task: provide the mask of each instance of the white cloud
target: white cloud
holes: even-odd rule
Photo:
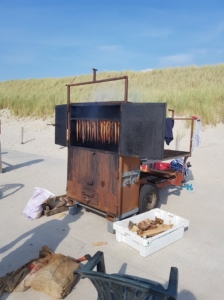
[[[145,72],[149,72],[153,70],[154,69],[148,68],[140,71]]]
[[[160,58],[159,61],[159,67],[174,67],[188,65],[193,63],[193,55],[189,53],[190,54],[185,53],[181,53],[181,54],[166,56]]]

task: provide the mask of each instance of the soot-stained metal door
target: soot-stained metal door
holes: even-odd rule
[[[63,146],[67,146],[67,105],[65,104],[61,105],[59,105],[55,106],[55,144],[57,144]]]
[[[122,103],[121,117],[120,150],[120,156],[135,156],[147,158],[155,160],[162,160],[163,156],[164,146],[164,130],[166,111],[166,103]]]

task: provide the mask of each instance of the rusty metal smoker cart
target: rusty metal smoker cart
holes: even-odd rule
[[[184,172],[179,172],[176,177],[173,171],[169,173],[149,170],[145,172],[140,172],[141,158],[146,157],[152,160],[163,160],[173,157],[190,156],[190,152],[164,150],[164,130],[166,114],[166,103],[134,103],[128,102],[128,76],[101,80],[96,80],[96,72],[94,68],[93,81],[67,85],[67,104],[55,106],[55,143],[64,146],[68,146],[67,183],[67,197],[74,201],[76,205],[80,205],[107,216],[108,224],[116,220],[122,219],[141,211],[152,208],[156,205],[155,200],[150,206],[142,202],[144,197],[139,201],[140,189],[147,184],[152,187],[152,194],[164,186],[164,181],[175,180],[180,183]],[[70,88],[74,86],[106,82],[123,79],[125,83],[124,94],[124,101],[108,102],[98,102],[70,103]],[[147,179],[149,174],[154,173],[153,179]]]

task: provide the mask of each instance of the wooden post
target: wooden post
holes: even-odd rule
[[[2,165],[1,152],[1,140],[0,142],[0,173],[2,173]]]
[[[180,137],[181,136],[177,135],[176,140],[176,150],[179,150],[180,148]]]
[[[23,144],[23,139],[24,133],[24,129],[25,128],[21,127],[21,144]]]
[[[1,139],[0,141],[0,173],[2,173],[2,165],[1,152]],[[0,135],[1,133],[1,119],[0,121]]]

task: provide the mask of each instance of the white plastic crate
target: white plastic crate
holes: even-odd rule
[[[127,244],[135,249],[139,251],[141,256],[145,257],[161,249],[178,240],[182,238],[184,233],[184,229],[189,226],[189,220],[183,218],[168,212],[156,208],[147,212],[119,221],[113,223],[113,228],[116,232],[116,240],[119,242],[123,242]],[[173,224],[174,226],[170,229],[153,237],[149,238],[143,238],[139,236],[134,232],[132,232],[128,229],[129,221],[131,221],[134,223],[138,223],[146,219],[155,220],[156,217],[160,218],[164,220],[164,224]]]

